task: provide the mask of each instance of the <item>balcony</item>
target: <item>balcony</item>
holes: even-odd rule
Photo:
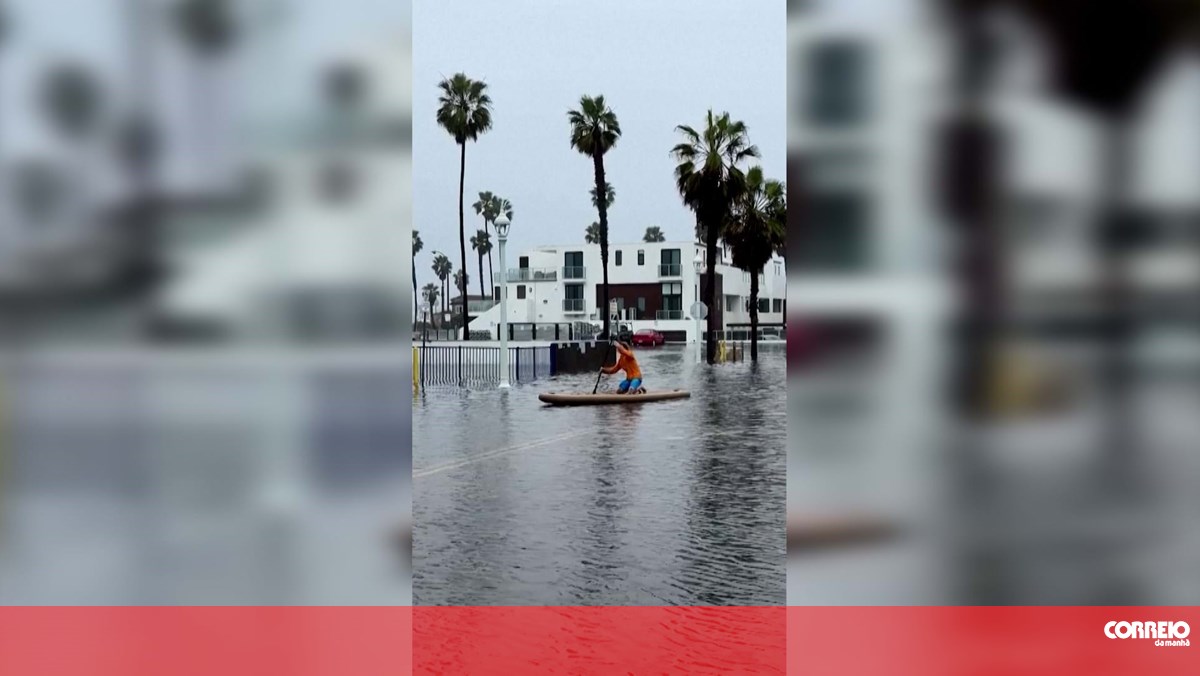
[[[682,264],[660,264],[658,267],[658,273],[660,278],[676,278],[682,276]]]
[[[562,278],[565,280],[581,280],[585,279],[586,269],[584,266],[567,266],[562,268]]]
[[[658,310],[656,313],[656,320],[680,320],[684,318],[684,312],[681,310]]]
[[[558,271],[553,268],[517,268],[507,270],[507,281],[511,283],[516,282],[529,282],[556,281],[558,278]]]
[[[564,313],[573,314],[581,314],[586,312],[585,303],[585,299],[579,298],[581,299],[564,299],[562,302],[562,309]]]

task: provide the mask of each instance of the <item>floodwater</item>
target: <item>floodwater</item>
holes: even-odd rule
[[[649,390],[685,388],[693,392],[690,399],[627,406],[547,407],[536,399],[543,391],[592,391],[595,374],[565,375],[519,385],[504,393],[496,389],[431,388],[416,396],[413,410],[414,490],[413,601],[423,605],[768,605],[786,602],[786,356],[782,345],[761,346],[759,361],[705,366],[696,364],[694,347],[665,347],[637,350]],[[601,388],[615,388],[618,376],[602,380]]]
[[[899,531],[897,537],[792,553],[789,570],[789,603],[796,605],[1153,605],[1200,601],[1200,494],[1193,489],[1200,479],[1200,455],[1194,451],[1200,430],[1200,391],[1193,376],[1144,374],[1131,394],[1131,443],[1115,457],[1106,444],[1108,410],[1086,362],[1057,354],[1055,363],[1076,375],[1075,393],[1064,409],[1004,420],[984,429],[957,428],[915,412],[932,397],[909,380],[888,391],[883,379],[865,369],[796,377],[788,401],[791,408],[790,506],[796,516],[851,514],[885,519]]]

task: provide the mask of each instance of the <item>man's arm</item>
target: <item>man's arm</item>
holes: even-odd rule
[[[619,360],[610,366],[602,366],[601,372],[605,374],[610,375],[617,372],[619,364]]]

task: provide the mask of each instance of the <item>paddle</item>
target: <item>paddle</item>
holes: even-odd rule
[[[613,339],[610,331],[608,338],[608,344],[604,358],[602,361],[601,369],[598,373],[595,385],[592,393],[593,395],[597,393],[600,379],[603,374],[603,368],[606,363],[612,348],[613,343]]]

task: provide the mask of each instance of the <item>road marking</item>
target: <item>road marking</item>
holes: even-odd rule
[[[463,467],[467,465],[505,455],[519,451],[573,438],[584,435],[588,431],[577,431],[505,448],[490,451],[419,470],[414,470],[411,476],[415,479],[428,476],[446,471]]]

